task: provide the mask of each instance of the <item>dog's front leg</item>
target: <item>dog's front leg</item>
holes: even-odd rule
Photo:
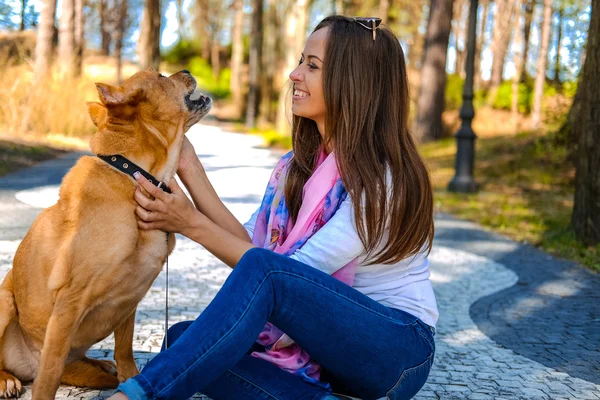
[[[136,310],[134,310],[130,316],[115,330],[115,351],[114,353],[117,364],[118,381],[122,382],[140,373],[135,363],[132,346],[133,340],[134,326]]]
[[[61,380],[66,360],[70,350],[73,337],[83,317],[84,309],[83,305],[79,302],[68,298],[68,295],[64,295],[60,292],[57,297],[56,302],[48,323],[41,355],[40,365],[38,375],[34,381],[32,396],[32,400],[45,400],[54,399],[57,390]]]

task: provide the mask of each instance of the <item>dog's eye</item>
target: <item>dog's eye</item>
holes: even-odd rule
[[[159,78],[164,78],[166,77],[161,74],[159,74]]]

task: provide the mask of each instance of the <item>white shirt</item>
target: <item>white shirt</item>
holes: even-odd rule
[[[365,265],[365,257],[360,255],[365,250],[357,232],[352,201],[349,195],[328,222],[309,238],[303,246],[289,256],[330,275],[359,256],[353,287],[369,297],[385,306],[405,311],[417,317],[430,326],[435,327],[439,315],[436,300],[430,279],[429,262],[424,251],[394,264],[381,264]],[[258,214],[258,209],[244,226],[251,238]],[[384,244],[388,237],[386,233],[384,238]]]

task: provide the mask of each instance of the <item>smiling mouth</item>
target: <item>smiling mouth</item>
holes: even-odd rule
[[[309,97],[309,93],[296,89],[294,89],[293,95],[294,99],[300,99],[304,98]]]

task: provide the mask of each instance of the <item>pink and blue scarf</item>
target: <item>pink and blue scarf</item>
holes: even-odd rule
[[[317,157],[316,169],[303,188],[302,204],[294,224],[291,220],[284,197],[285,182],[293,152],[284,155],[276,166],[271,176],[260,207],[253,234],[252,242],[255,246],[269,249],[279,254],[289,256],[302,247],[310,237],[322,227],[334,214],[348,195],[343,185],[333,153],[327,154],[322,150]],[[267,323],[256,341],[265,347],[266,352],[253,352],[253,356],[264,359],[289,372],[299,375],[306,381],[324,386],[329,386],[319,381],[321,368],[313,359],[290,338],[271,323]],[[353,284],[357,261],[354,260],[334,273],[332,276],[349,285]]]

